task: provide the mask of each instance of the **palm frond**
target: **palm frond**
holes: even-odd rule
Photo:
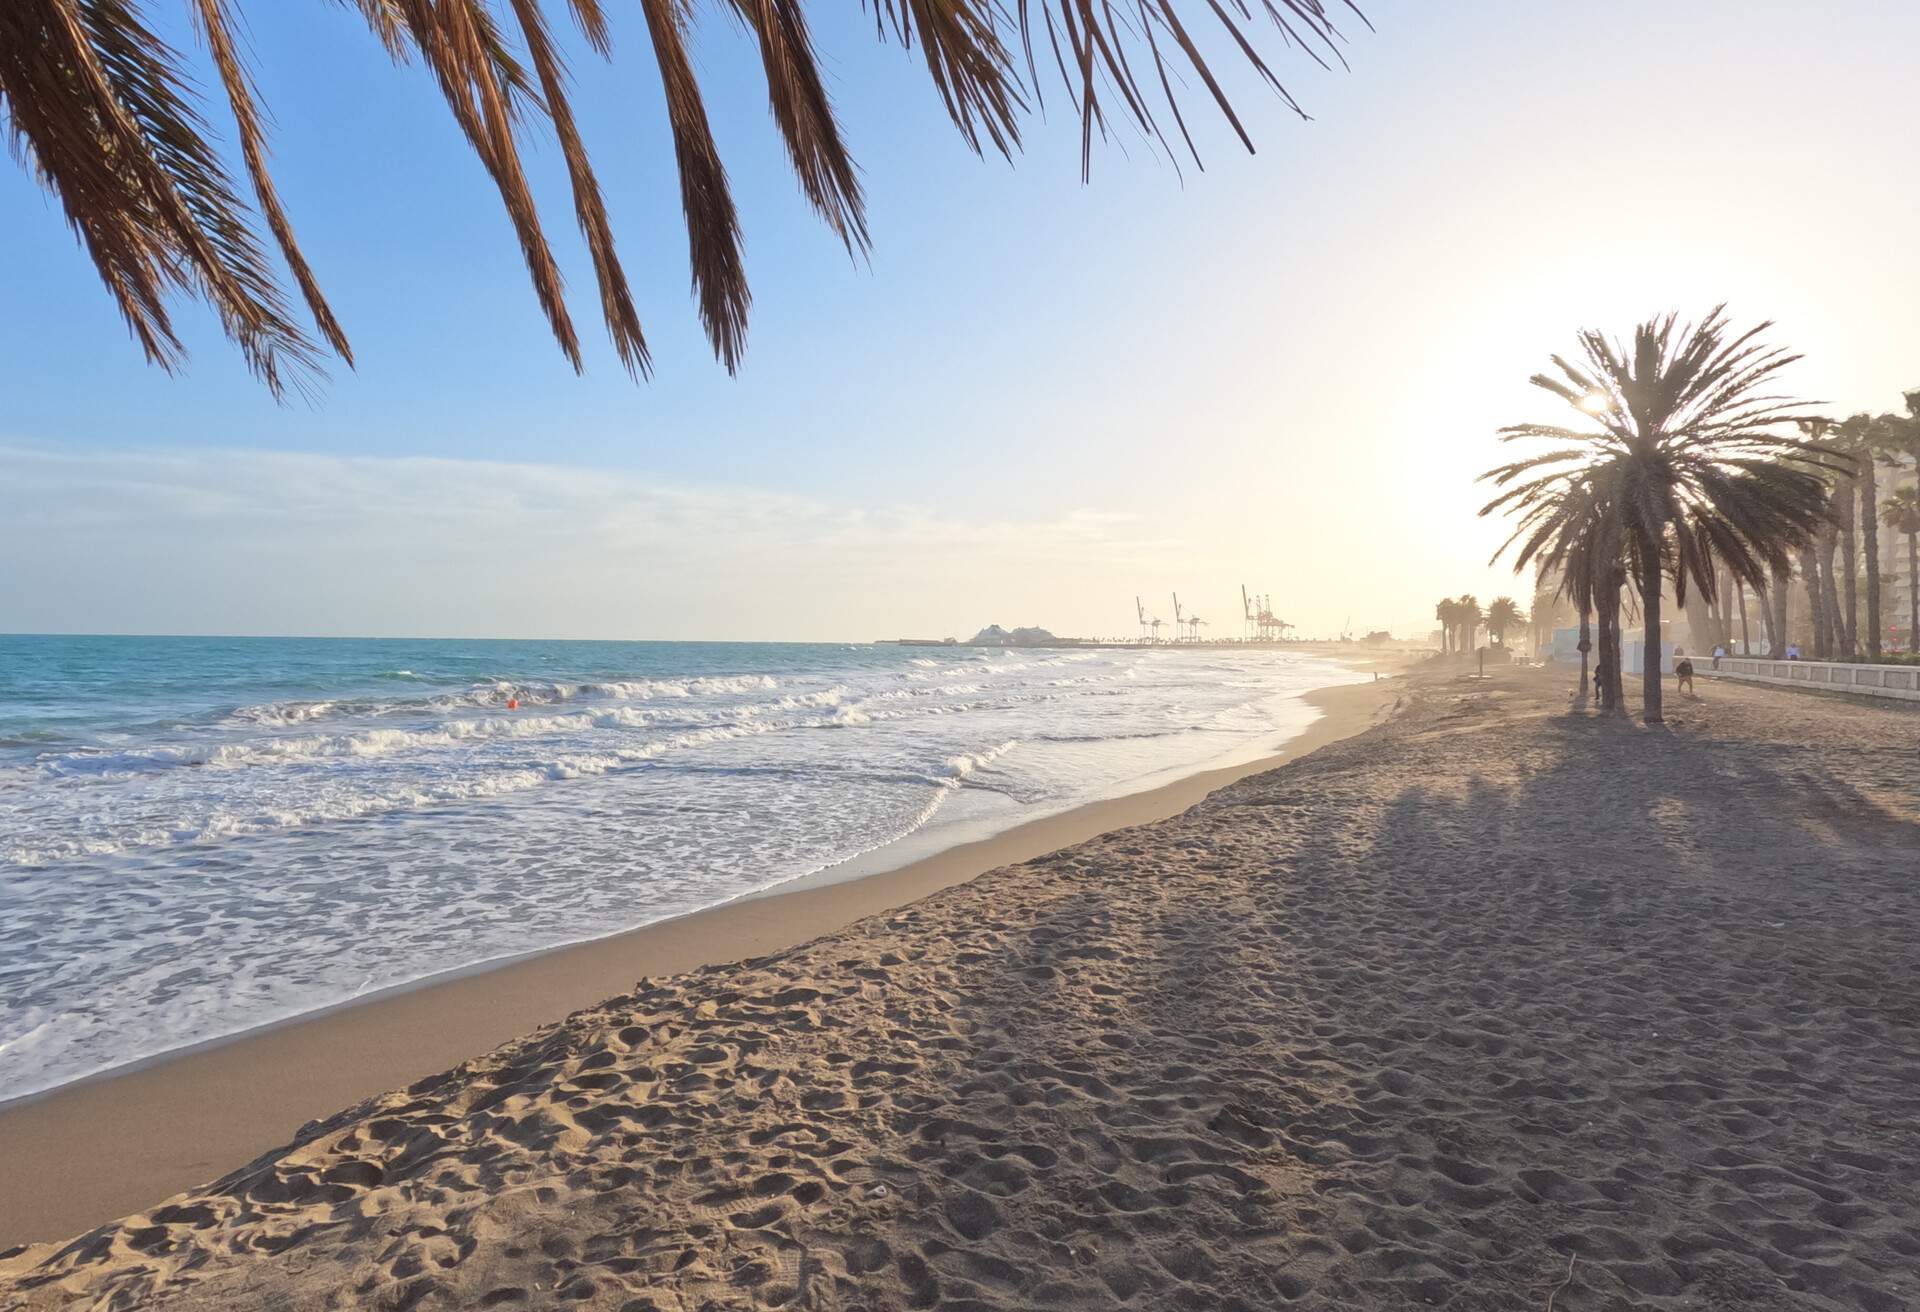
[[[259,205],[284,259],[320,331],[339,356],[351,366],[353,357],[350,345],[301,250],[267,166],[267,148],[252,80],[232,33],[233,19],[228,0],[196,0],[196,15],[228,100],[237,127],[243,158]]]
[[[171,371],[184,359],[172,303],[185,296],[209,303],[252,369],[276,393],[309,390],[321,376],[321,350],[291,315],[267,248],[253,230],[257,215],[325,345],[351,366],[350,341],[303,253],[270,169],[266,110],[243,44],[246,0],[187,0],[229,112],[254,203],[236,193],[178,56],[144,21],[142,0],[7,0],[0,8],[0,115],[15,153],[58,202],[146,357]],[[1035,35],[1042,34],[1081,122],[1081,174],[1090,173],[1093,139],[1126,122],[1162,147],[1164,116],[1193,160],[1200,160],[1175,87],[1194,78],[1250,151],[1254,143],[1202,47],[1217,39],[1297,113],[1305,112],[1271,68],[1255,30],[1262,24],[1323,68],[1343,63],[1337,12],[1367,21],[1351,0],[1205,0],[1211,33],[1193,31],[1182,11],[1196,0],[1019,0],[1011,11],[1002,0],[872,0],[879,35],[918,52],[948,115],[973,150],[1015,151],[1024,117],[1042,104]],[[335,0],[360,18],[397,64],[423,64],[502,202],[553,337],[577,371],[584,364],[565,289],[522,163],[526,130],[548,124],[558,140],[611,342],[630,374],[646,375],[650,360],[633,295],[617,255],[611,219],[569,96],[567,63],[548,19],[557,0]],[[716,355],[731,371],[741,361],[750,303],[738,216],[688,49],[695,0],[642,0],[641,8],[663,81],[698,310]],[[801,0],[724,0],[758,42],[770,107],[803,194],[854,254],[870,243],[860,179],[831,102]],[[564,0],[583,41],[596,55],[611,56],[613,41],[606,0]]]
[[[667,100],[688,235],[692,279],[703,323],[716,354],[731,372],[737,368],[742,351],[750,299],[741,248],[738,219],[727,178],[714,141],[686,45],[685,11],[679,0],[642,0]]]
[[[143,22],[135,0],[13,0],[0,11],[0,101],[15,149],[60,200],[67,217],[148,359],[172,371],[183,358],[167,302],[181,292],[209,301],[250,368],[274,394],[307,390],[323,375],[314,345],[293,321],[241,200],[212,148],[185,82],[176,53]]]
[[[592,259],[601,296],[603,317],[620,359],[630,373],[650,371],[649,355],[633,298],[617,254],[610,219],[569,102],[561,56],[553,44],[537,0],[510,0],[562,151],[573,192],[577,219]],[[592,3],[574,8],[591,40],[607,41],[603,17]],[[727,218],[731,220],[731,202],[727,201]],[[696,227],[689,212],[689,229]]]
[[[810,32],[798,0],[730,0],[735,10],[758,39],[768,90],[770,107],[805,196],[851,251],[866,251],[870,241],[866,223],[864,199],[855,168],[821,76]]]

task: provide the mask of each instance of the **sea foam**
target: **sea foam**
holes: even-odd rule
[[[1312,717],[1293,694],[1352,676],[1323,663],[1271,653],[683,646],[638,644],[262,643],[24,640],[84,645],[46,656],[41,668],[94,670],[96,685],[9,684],[36,654],[0,661],[0,939],[18,947],[0,979],[0,1099],[429,975],[678,914],[893,851],[921,852],[1269,745]]]

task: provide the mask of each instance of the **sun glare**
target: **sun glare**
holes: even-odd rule
[[[1604,393],[1592,392],[1581,399],[1579,403],[1580,408],[1591,414],[1597,415],[1606,412],[1610,406],[1610,400]]]

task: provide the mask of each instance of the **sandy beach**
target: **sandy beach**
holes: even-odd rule
[[[1919,714],[1720,683],[1671,704],[1665,730],[1565,715],[1566,674],[1507,670],[1480,684],[1444,673],[1414,678],[1382,724],[1350,738],[1330,713],[1314,753],[1222,788],[1172,818],[1083,817],[1097,837],[1057,830],[967,883],[967,864],[728,907],[746,920],[704,947],[692,929],[545,958],[398,997],[41,1101],[0,1116],[9,1208],[125,1168],[149,1187],[168,1177],[140,1153],[251,1116],[245,1135],[208,1151],[207,1176],[249,1135],[292,1131],[301,1084],[329,1107],[356,1095],[323,1080],[377,1071],[416,1082],[331,1115],[227,1175],[80,1236],[0,1258],[0,1308],[908,1308],[1554,1308],[1899,1309],[1920,1304],[1920,886]],[[496,1022],[510,1033],[557,1002],[627,991],[444,1071]],[[1360,687],[1345,728],[1372,718]]]
[[[1275,754],[1232,767],[1198,772],[1170,784],[1072,809],[866,877],[839,882],[816,880],[628,932],[404,989],[0,1107],[0,1252],[23,1243],[59,1239],[164,1199],[288,1141],[306,1123],[370,1096],[405,1085],[632,987],[635,979],[741,960],[798,944],[1001,866],[1055,851],[1108,831],[1176,815],[1219,787],[1367,728],[1399,693],[1394,683],[1326,688],[1304,696],[1321,717]]]

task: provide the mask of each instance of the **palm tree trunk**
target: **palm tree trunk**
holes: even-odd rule
[[[1662,591],[1664,579],[1660,555],[1660,535],[1656,534],[1645,546],[1640,586],[1645,638],[1643,646],[1643,721],[1650,724],[1663,722],[1663,666],[1661,630]]]
[[[1696,587],[1689,594],[1687,602],[1681,609],[1687,621],[1689,630],[1689,645],[1696,650],[1710,650],[1717,640],[1719,629],[1718,621],[1711,604]]]
[[[1578,650],[1580,654],[1580,681],[1575,708],[1583,710],[1589,705],[1589,654],[1591,647],[1591,607],[1583,603],[1579,609],[1579,633]]]
[[[1877,488],[1872,455],[1871,451],[1864,457],[1867,464],[1866,473],[1860,480],[1860,523],[1862,532],[1865,564],[1866,617],[1866,646],[1869,659],[1878,660],[1882,652],[1882,585],[1879,556]]]
[[[1604,590],[1607,616],[1605,676],[1605,709],[1616,715],[1626,715],[1624,695],[1624,646],[1622,593],[1625,585],[1626,571],[1622,565],[1614,564],[1608,568]]]
[[[1788,608],[1791,585],[1790,566],[1780,565],[1773,570],[1773,583],[1767,597],[1769,604],[1768,619],[1771,638],[1770,658],[1776,660],[1785,659],[1788,642]]]
[[[1909,640],[1909,653],[1920,653],[1920,534],[1908,533],[1909,572],[1908,577],[1911,612]]]
[[[1736,573],[1733,580],[1739,615],[1741,636],[1741,655],[1746,656],[1751,655],[1751,641],[1744,581]]]
[[[1835,559],[1834,555],[1838,544],[1838,529],[1828,529],[1823,545],[1820,559],[1821,571],[1821,591],[1828,629],[1827,659],[1841,661],[1848,658]]]
[[[1611,711],[1614,705],[1613,686],[1608,672],[1614,658],[1613,634],[1616,622],[1615,609],[1610,598],[1611,588],[1603,578],[1596,589],[1596,600],[1599,655],[1596,671],[1596,701],[1600,711]]]
[[[1812,657],[1825,660],[1827,626],[1818,556],[1815,545],[1809,542],[1800,552],[1800,575],[1808,598],[1810,627],[1809,638]]]
[[[1859,480],[1857,475],[1841,482],[1836,489],[1836,509],[1840,524],[1837,540],[1841,550],[1841,571],[1838,580],[1841,586],[1841,649],[1846,659],[1857,659],[1860,649],[1858,639],[1858,599],[1855,506],[1855,485]]]
[[[1613,649],[1609,670],[1612,704],[1615,715],[1627,714],[1624,690],[1624,615],[1623,596],[1626,585],[1627,572],[1624,566],[1616,566],[1612,575],[1612,604],[1613,612],[1612,635]]]

